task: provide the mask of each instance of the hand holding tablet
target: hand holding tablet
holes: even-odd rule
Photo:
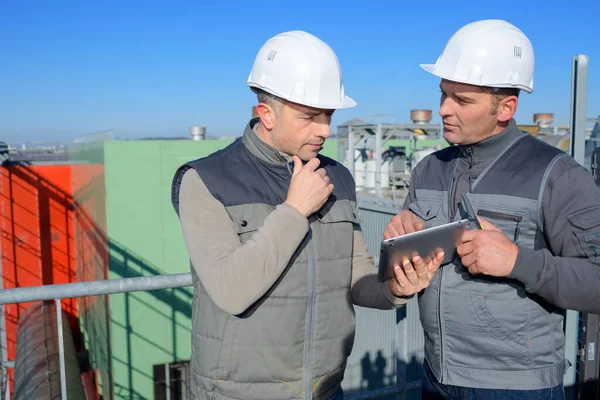
[[[379,261],[379,267],[378,278],[382,282],[391,278],[395,275],[393,270],[395,265],[403,265],[405,260],[412,260],[415,256],[419,256],[423,261],[425,265],[431,261],[440,252],[444,252],[444,257],[440,264],[450,263],[456,255],[456,250],[463,232],[469,223],[468,218],[458,221],[431,228],[418,231],[387,239],[381,242],[381,249]]]

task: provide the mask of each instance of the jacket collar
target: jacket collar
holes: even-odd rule
[[[468,145],[463,145],[459,146],[462,157],[468,159],[471,165],[485,163],[495,158],[516,140],[527,134],[518,129],[514,118],[506,129],[499,133],[474,144]]]
[[[283,153],[270,146],[261,139],[256,132],[259,120],[257,117],[250,120],[245,129],[242,138],[242,142],[249,152],[259,159],[267,163],[281,165],[292,161],[291,156]]]

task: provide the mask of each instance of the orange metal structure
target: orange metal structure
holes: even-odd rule
[[[95,231],[90,237],[89,232],[95,228],[81,206],[74,202],[73,188],[80,191],[86,182],[74,182],[71,168],[84,168],[84,166],[60,165],[21,165],[0,166],[0,256],[3,288],[11,288],[74,282],[83,279],[104,279],[107,271],[85,271],[88,258],[93,257],[95,265],[108,266],[106,245],[96,246],[89,238],[98,236]],[[6,344],[2,343],[4,354],[7,360],[14,360],[16,350],[17,324],[20,315],[31,303],[4,306],[4,327],[6,334]],[[79,328],[77,299],[66,299],[62,301],[62,308],[67,312],[77,351],[83,350],[83,341]],[[12,371],[8,370],[12,393]],[[84,305],[89,308],[89,301]]]

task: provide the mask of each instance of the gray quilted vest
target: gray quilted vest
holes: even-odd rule
[[[309,232],[297,250],[281,277],[265,295],[241,315],[231,315],[216,307],[192,268],[194,280],[192,351],[191,365],[193,393],[198,399],[247,399],[251,400],[326,399],[338,389],[343,378],[346,361],[353,345],[355,317],[349,294],[354,226],[358,223],[354,182],[348,170],[334,160],[319,155],[322,164],[335,187],[333,194],[321,210],[309,218]],[[226,148],[209,156],[181,166],[175,174],[172,191],[173,205],[178,211],[178,193],[183,174],[190,168],[195,169],[213,196],[223,204],[235,226],[242,244],[248,241],[275,207],[285,201],[291,177],[291,166],[272,148],[267,155],[256,150],[258,138],[251,128],[257,121],[252,119],[242,137]]]
[[[452,263],[442,266],[431,284],[419,298],[421,320],[425,333],[425,347],[426,359],[436,377],[442,384],[495,389],[504,388],[528,390],[552,387],[561,383],[565,369],[563,323],[564,311],[553,307],[537,296],[528,294],[520,282],[506,278],[497,278],[470,274],[457,257]],[[472,182],[467,195],[477,213],[502,229],[511,240],[528,248],[537,249],[547,248],[540,216],[540,209],[548,172],[557,160],[566,154],[529,135],[523,133]],[[456,146],[441,150],[424,159],[423,170],[415,187],[416,201],[408,207],[423,219],[428,227],[440,225],[449,222],[451,202],[449,194],[460,151]],[[535,154],[535,162],[531,161],[531,154]],[[462,216],[457,212],[456,220]]]

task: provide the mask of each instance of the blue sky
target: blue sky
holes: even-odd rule
[[[521,28],[532,41],[536,55],[535,88],[533,95],[523,93],[516,118],[519,123],[530,124],[535,112],[553,112],[559,124],[568,124],[570,108],[571,60],[576,53],[590,55],[588,113],[590,118],[600,115],[600,1],[594,0],[573,2],[559,1],[484,2],[480,1],[369,1],[236,2],[176,1],[59,1],[1,1],[0,8],[0,140],[67,140],[78,135],[114,128],[116,137],[187,136],[189,126],[206,124],[208,133],[215,135],[239,135],[250,117],[255,98],[245,84],[257,51],[268,38],[282,31],[301,29],[319,36],[335,50],[342,65],[346,92],[359,103],[357,108],[337,112],[333,119],[333,125],[354,117],[374,121],[372,114],[394,114],[384,120],[391,122],[409,122],[409,111],[414,108],[431,108],[436,116],[439,99],[438,80],[419,68],[419,63],[434,63],[448,38],[462,25],[475,20],[493,18],[505,19]]]

